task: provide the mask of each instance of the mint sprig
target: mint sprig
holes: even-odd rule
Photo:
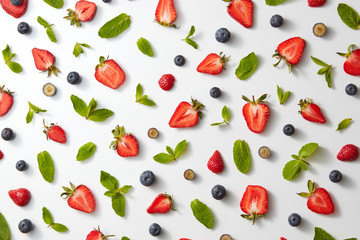
[[[148,95],[143,95],[143,88],[140,83],[139,83],[136,88],[136,102],[147,106],[153,106],[157,104],[152,100],[148,98]]]
[[[82,47],[90,48],[90,45],[89,45],[85,43],[80,43],[76,42],[76,43],[73,50],[73,54],[76,58],[77,57],[82,53],[84,52]]]
[[[329,88],[332,88],[331,79],[331,75],[332,65],[329,65],[319,59],[312,56],[311,57],[311,58],[314,62],[316,64],[323,67],[316,73],[319,75],[325,75],[325,79]]]
[[[52,183],[54,179],[54,170],[55,172],[53,161],[50,155],[47,151],[42,151],[37,155],[38,167],[42,176],[43,176],[44,180],[50,183]]]
[[[209,229],[212,229],[213,227],[214,218],[212,213],[209,207],[205,204],[200,201],[201,200],[196,199],[191,202],[191,207],[194,217],[201,223],[206,227]]]
[[[137,44],[138,48],[142,53],[151,57],[155,56],[154,55],[152,48],[148,40],[144,38],[143,39],[142,37],[138,39]]]
[[[284,104],[290,95],[291,93],[290,91],[286,91],[284,94],[282,90],[277,84],[277,93],[279,101],[281,105]]]
[[[88,142],[80,147],[79,149],[76,157],[77,161],[83,161],[91,157],[94,153],[96,149],[96,145],[94,143],[90,142]]]
[[[356,30],[360,29],[360,17],[358,13],[351,7],[348,5],[344,3],[340,3],[337,8],[338,14],[343,22],[349,27],[352,29]]]
[[[33,115],[34,113],[39,114],[41,112],[45,112],[48,110],[42,109],[36,106],[29,102],[28,101],[29,107],[29,108],[28,112],[26,116],[26,122],[27,124],[31,122],[33,118]]]
[[[234,141],[233,150],[233,156],[234,162],[236,166],[241,173],[246,174],[250,169],[251,164],[251,160],[250,151],[248,145],[245,140],[239,140],[241,139]]]
[[[284,179],[288,180],[292,180],[296,178],[297,178],[301,171],[302,170],[307,170],[307,166],[311,165],[305,160],[305,159],[312,155],[314,151],[318,148],[318,144],[316,143],[308,143],[303,146],[299,151],[298,155],[293,154],[292,156],[293,160],[287,162],[283,169],[282,176],[283,174]]]
[[[0,213],[0,239],[3,240],[10,240],[11,236],[10,230],[7,222],[4,216]]]
[[[38,16],[37,20],[39,24],[43,26],[46,30],[46,33],[49,38],[52,42],[57,42],[57,40],[54,32],[51,26],[53,26],[53,24],[49,24],[49,23],[39,16]]]
[[[254,52],[251,53],[242,59],[241,60],[235,72],[235,75],[241,80],[245,80],[249,77],[250,77],[252,73],[256,70],[258,63],[257,57],[256,56]]]
[[[45,223],[54,230],[58,232],[64,232],[68,231],[68,229],[65,225],[58,223],[54,223],[53,218],[49,210],[45,207],[43,207],[42,210],[42,216]]]
[[[315,231],[314,240],[335,240],[335,238],[333,237],[323,229],[319,227],[315,227]]]
[[[231,116],[229,111],[227,107],[228,106],[224,106],[222,109],[222,112],[223,122],[212,123],[211,126],[215,126],[222,125],[224,124],[229,125],[229,121]]]
[[[64,3],[63,4],[63,0],[43,0],[44,2],[53,7],[57,9],[58,9],[62,8]]]
[[[154,156],[153,159],[158,162],[161,163],[168,163],[178,159],[179,156],[183,154],[187,147],[187,143],[186,140],[183,140],[176,145],[175,150],[172,150],[171,147],[167,146],[166,147],[166,151],[169,153],[160,153]]]
[[[98,34],[101,38],[112,38],[117,36],[124,31],[130,26],[131,22],[130,16],[125,13],[123,13],[107,22],[99,29]]]
[[[340,131],[348,127],[349,123],[350,124],[352,120],[352,118],[346,118],[339,123],[337,128],[336,131]]]
[[[287,0],[265,0],[266,4],[266,5],[275,6],[283,3]]]
[[[193,48],[197,49],[198,47],[197,43],[191,39],[191,38],[195,32],[195,27],[193,26],[191,26],[191,28],[186,38],[185,39],[181,39],[183,40],[188,44],[192,46]]]
[[[20,73],[22,70],[22,68],[20,64],[16,62],[12,61],[16,54],[11,52],[10,47],[7,45],[5,49],[2,52],[3,58],[5,62],[5,64],[9,67],[12,72],[16,73]]]

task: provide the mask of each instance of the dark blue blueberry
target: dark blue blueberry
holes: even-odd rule
[[[70,72],[67,76],[67,81],[71,84],[75,84],[79,82],[80,78],[80,77],[79,73],[78,73],[74,71],[72,72]]]
[[[179,66],[183,66],[185,64],[185,60],[184,56],[180,55],[177,55],[174,59],[174,61],[175,65]]]
[[[4,140],[9,141],[7,140],[12,140],[14,136],[13,130],[10,128],[4,128],[1,133],[1,136]]]
[[[221,185],[215,185],[212,189],[211,194],[212,192],[212,195],[215,199],[219,200],[224,198],[226,194],[226,189]]]
[[[155,223],[154,223],[150,225],[149,230],[150,235],[155,236],[156,236],[160,235],[161,231],[161,228],[159,224]]]
[[[295,130],[294,126],[291,124],[286,124],[283,128],[283,133],[288,136],[290,136],[294,134]]]
[[[283,17],[277,14],[275,15],[273,15],[270,20],[270,22],[271,26],[276,28],[281,26],[283,23]]]
[[[24,22],[20,22],[18,25],[17,29],[19,33],[23,34],[27,34],[30,30],[30,27],[28,23]]]
[[[220,97],[221,93],[221,91],[218,87],[214,87],[210,89],[210,96],[214,98],[216,98]]]
[[[357,92],[357,86],[354,84],[348,84],[345,89],[345,92],[349,95],[355,95]]]
[[[14,6],[18,6],[22,4],[23,0],[10,0],[11,4]]]
[[[329,178],[332,182],[337,183],[341,181],[342,179],[342,174],[341,172],[337,170],[334,170],[330,172],[329,177]]]
[[[151,186],[155,180],[155,176],[153,172],[149,170],[147,170],[143,172],[140,176],[140,180],[141,184],[143,184],[145,186]]]
[[[110,0],[101,0],[105,3],[108,3],[112,1]]]
[[[28,166],[26,162],[23,160],[19,160],[16,164],[16,168],[18,171],[22,171],[26,170]]]
[[[32,222],[28,219],[24,219],[20,221],[18,226],[19,230],[23,233],[27,233],[31,231],[33,227]]]
[[[290,225],[296,227],[294,226],[299,226],[301,224],[301,220],[302,220],[300,215],[296,213],[292,213],[288,218],[288,221]]]
[[[224,28],[221,28],[217,30],[215,34],[215,37],[218,42],[224,43],[228,41],[229,41],[229,40],[231,36],[231,34],[228,29]]]

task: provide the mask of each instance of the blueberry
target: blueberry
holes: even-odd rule
[[[341,181],[342,179],[342,174],[341,172],[337,170],[334,170],[330,172],[329,177],[329,178],[332,182],[337,183]]]
[[[228,41],[229,41],[229,40],[231,36],[231,34],[228,29],[224,28],[221,28],[217,30],[215,34],[215,37],[218,42],[224,43]]]
[[[185,64],[185,60],[184,56],[180,55],[177,55],[174,59],[174,61],[175,65],[179,66],[183,66]]]
[[[150,225],[149,230],[150,235],[155,236],[156,236],[160,235],[161,231],[161,228],[159,224],[155,223],[154,223]]]
[[[78,73],[74,71],[72,72],[70,72],[67,76],[67,81],[71,84],[75,84],[79,82],[80,78],[80,77],[79,73]]]
[[[19,33],[23,34],[27,34],[30,30],[30,27],[28,23],[24,22],[20,22],[18,25],[17,29]]]
[[[112,1],[110,0],[101,0],[105,3],[108,3]]]
[[[13,130],[10,128],[4,128],[1,133],[1,137],[5,140],[7,141],[12,139],[14,136]]]
[[[23,233],[27,233],[31,231],[33,227],[32,222],[28,219],[24,219],[20,221],[18,226],[19,230]]]
[[[22,171],[26,170],[28,166],[26,162],[23,160],[19,160],[16,164],[16,168],[18,171]]]
[[[140,176],[140,181],[142,185],[147,186],[151,186],[155,180],[155,176],[153,172],[149,170],[147,170],[143,172]]]
[[[226,194],[226,189],[221,185],[215,185],[212,189],[211,194],[212,192],[212,195],[215,199],[219,200],[224,198]]]
[[[286,124],[283,128],[283,133],[288,136],[290,136],[294,134],[295,130],[294,126],[291,124]]]
[[[300,215],[296,213],[292,213],[288,218],[288,221],[290,225],[296,227],[294,226],[299,226],[301,224],[301,220],[302,220]]]
[[[210,89],[210,96],[214,98],[216,98],[220,97],[221,93],[221,91],[218,87],[214,87]]]
[[[274,15],[271,17],[270,22],[271,26],[276,28],[281,26],[283,24],[283,20],[282,16],[281,16],[277,14],[275,15]]]
[[[355,95],[357,92],[357,86],[354,84],[348,84],[345,89],[345,92],[349,95]]]
[[[23,0],[12,0],[10,1],[13,6],[18,6],[22,4]]]

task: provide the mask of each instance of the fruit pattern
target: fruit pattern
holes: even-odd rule
[[[272,205],[268,203],[268,191],[262,186],[248,184],[240,202],[241,216],[254,222],[260,217],[264,216]],[[254,133],[261,134],[271,116],[269,103],[265,101],[268,95],[264,93],[259,99],[242,97],[247,103],[243,105],[242,114],[249,130]],[[203,117],[203,110],[210,108],[192,97],[190,102],[183,101],[178,104],[168,123],[170,128],[188,128],[195,127]],[[126,82],[125,72],[115,60],[101,56],[95,68],[94,78],[107,87],[117,89]],[[92,191],[83,184],[76,186],[70,183],[70,188],[62,187],[65,192],[61,194],[67,201],[69,207],[87,213],[95,211],[97,204]],[[273,57],[280,59],[274,66],[276,68],[283,58],[291,71],[302,59],[307,42],[302,37],[292,37],[279,43]],[[320,188],[310,179],[307,184],[310,192],[297,194],[308,199],[307,204],[308,209],[319,214],[332,214],[336,209],[331,196],[325,188]],[[114,139],[110,146],[120,156],[125,158],[138,156],[141,146],[134,135],[125,131],[124,126],[117,125],[112,131]],[[109,190],[104,195],[111,197],[113,210],[122,218],[125,214],[125,195],[132,186],[127,184],[119,188],[118,180],[106,172],[101,171],[100,183]],[[230,0],[227,9],[228,14],[245,28],[252,28],[254,19],[254,3],[250,0]],[[74,110],[80,115],[92,121],[101,122],[114,114],[110,109],[96,109],[97,103],[93,98],[88,105],[76,95],[70,95]],[[284,179],[291,180],[296,178],[301,170],[307,170],[305,158],[309,157],[318,147],[314,142],[303,146],[297,155],[291,155],[294,159],[286,164],[283,171]],[[76,2],[74,10],[68,9],[68,16],[63,17],[78,28],[95,17],[98,6],[90,1],[81,0]],[[55,57],[50,51],[33,47],[32,54],[36,69],[47,73],[47,77],[57,77],[60,71],[55,65]],[[217,75],[223,72],[230,57],[223,54],[210,53],[197,65],[196,72]],[[155,13],[155,19],[161,26],[179,28],[175,23],[177,14],[173,0],[159,0]],[[99,31],[99,37],[112,39],[128,28],[131,22],[129,14],[121,14],[105,24]],[[238,139],[234,144],[233,155],[235,164],[239,171],[245,174],[249,171],[253,161],[246,141]],[[327,122],[320,108],[312,99],[306,98],[299,101],[301,116],[308,121],[323,124]],[[360,51],[353,44],[348,47],[348,53],[336,53],[346,58],[342,67],[345,73],[354,76],[360,76]],[[195,218],[207,228],[212,229],[214,225],[213,210],[204,203],[196,199],[191,202],[191,209]],[[173,205],[174,197],[166,193],[159,193],[147,209],[148,214],[158,213],[163,214],[175,209]],[[258,57],[253,52],[241,60],[235,74],[241,80],[248,78],[257,69]],[[54,180],[54,166],[52,158],[46,150],[38,154],[38,165],[43,178],[50,183]],[[27,11],[28,0],[0,0],[0,4],[6,13],[17,19]],[[154,160],[163,164],[176,160],[187,148],[188,142],[184,140],[173,150],[167,146],[167,153],[161,153],[154,156]],[[58,123],[47,126],[43,120],[46,138],[61,144],[67,143],[68,134]],[[4,116],[13,108],[14,94],[3,85],[0,90],[0,117]],[[30,191],[24,188],[8,190],[8,195],[17,206],[24,207],[29,203],[31,198]],[[351,143],[343,146],[336,156],[339,161],[349,162],[357,160],[359,156],[359,148]],[[207,162],[207,168],[212,172],[220,175],[229,163],[225,163],[219,151],[216,150]],[[12,61],[15,56],[7,45],[3,53],[5,64],[15,73],[21,72],[22,68],[19,63]],[[354,29],[360,27],[360,18],[354,17],[357,25],[347,19],[351,12],[343,15],[344,8],[348,11],[355,11],[345,4],[339,4],[338,9],[339,15],[345,24]],[[77,157],[77,161],[83,161],[92,156],[97,148],[94,143],[90,142],[80,147]],[[69,229],[64,225],[53,222],[50,211],[43,207],[43,221],[58,232],[65,232]],[[172,74],[163,74],[158,81],[159,88],[169,92],[177,82]],[[156,106],[155,102],[143,94],[143,86],[139,83],[136,89],[136,102],[148,106]],[[310,57],[316,64],[325,67],[317,73],[324,75],[330,89],[331,87],[331,66],[314,57]],[[143,186],[149,187],[154,183],[156,176],[152,171],[146,170],[138,177]],[[140,38],[137,43],[139,50],[150,57],[154,56],[152,46],[146,38]],[[231,38],[231,32],[226,28],[219,28],[215,33],[215,39],[220,43],[227,43]],[[47,110],[38,107],[29,102],[29,110],[25,123],[30,123],[33,119],[33,113],[46,115]],[[226,188],[222,185],[216,184],[210,192],[214,199],[221,200],[226,196]],[[47,35],[52,42],[57,42],[52,26],[39,16],[37,21],[45,27]],[[99,228],[88,232],[86,240],[105,239],[112,236],[103,234]],[[10,239],[5,218],[0,214],[0,239]],[[18,226],[21,233],[31,232],[34,228],[30,219],[22,219]],[[324,37],[328,28],[322,23],[316,23],[313,28],[314,36]],[[301,225],[302,217],[297,213],[291,213],[288,218],[288,224],[294,227]],[[276,13],[270,20],[270,25],[275,28],[280,28],[286,19]],[[4,141],[11,141],[17,136],[11,128],[3,128],[1,136]],[[67,76],[68,83],[74,85],[81,83],[81,77],[78,72],[72,71]],[[157,223],[151,223],[148,231],[151,236],[161,236],[162,227]],[[336,183],[342,181],[342,173],[336,169],[329,173],[329,181]],[[43,86],[43,93],[47,96],[55,96],[56,88],[51,82]],[[184,40],[196,49],[198,45],[194,40],[195,27],[192,26],[188,35]],[[329,234],[323,229],[315,226],[315,239],[329,239]],[[87,43],[76,43],[73,54],[77,57],[84,52],[82,47],[91,48]],[[17,29],[20,34],[30,34],[30,26],[25,22],[20,22]],[[270,147],[262,146],[258,152],[260,157],[266,159],[271,157]],[[224,122],[210,125],[230,124],[230,113],[225,105],[222,111]],[[293,124],[286,124],[282,132],[289,137],[296,133]],[[326,0],[308,0],[308,7],[320,7],[326,4]],[[180,67],[185,64],[187,58],[178,54],[173,60],[175,65]],[[16,164],[17,171],[26,171],[29,163],[20,159]],[[62,8],[62,0],[43,0],[53,8]],[[210,97],[218,99],[221,95],[221,89],[213,86],[210,90]],[[278,95],[280,104],[284,104],[291,92],[282,93],[278,86]],[[357,91],[356,84],[348,84],[345,89],[346,94],[355,95]],[[191,168],[184,172],[185,179],[190,180],[196,179],[196,174]],[[149,138],[156,139],[161,133],[155,128],[150,128],[148,132]],[[337,131],[348,127],[352,119],[348,118],[340,122]],[[265,0],[266,5],[281,5],[286,0]],[[232,239],[231,234],[223,233],[219,239]],[[6,149],[2,149],[5,153],[0,151],[0,161],[6,154]],[[103,0],[104,4],[111,1]],[[120,239],[130,239],[124,236]]]

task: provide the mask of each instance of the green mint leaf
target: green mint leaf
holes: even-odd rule
[[[144,105],[149,106],[155,106],[156,104],[153,100],[146,98],[142,98],[144,99],[141,99],[138,101],[137,102]]]
[[[311,58],[315,64],[318,64],[316,65],[327,67],[328,66],[330,66],[319,59],[315,57],[311,56]]]
[[[7,44],[6,48],[2,51],[2,53],[5,63],[10,62],[13,57],[9,46]]]
[[[298,156],[294,154],[292,155],[291,155],[294,159],[299,160],[299,156]]]
[[[352,120],[351,118],[347,118],[343,120],[339,123],[337,128],[336,131],[339,131],[344,129],[348,127],[348,126]]]
[[[73,54],[76,58],[77,57],[82,53],[84,52],[82,47],[90,48],[91,47],[87,44],[83,44],[76,42],[75,46],[74,47]]]
[[[283,93],[281,88],[277,85],[277,93],[280,104],[281,104],[281,101],[283,97]]]
[[[90,141],[79,148],[78,152],[76,157],[77,161],[82,161],[87,159],[91,157],[94,153],[96,149],[96,145]]]
[[[316,143],[309,143],[305,145],[299,150],[299,151],[298,155],[300,159],[304,159],[309,157],[318,147],[318,144]]]
[[[314,240],[335,240],[335,238],[331,236],[331,235],[321,228],[317,227],[315,227],[315,233]]]
[[[190,38],[186,38],[185,40],[187,44],[191,45],[193,48],[197,49],[198,47],[197,43],[191,39]]]
[[[54,32],[52,28],[52,26],[51,28],[50,26],[46,28],[46,33],[49,39],[53,42],[57,42],[57,40]]]
[[[284,179],[289,180],[289,181],[294,179],[298,176],[301,171],[301,169],[306,170],[307,168],[307,167],[304,161],[300,160],[291,160],[284,166],[282,174]]]
[[[227,123],[230,119],[231,116],[229,111],[227,107],[228,106],[224,106],[222,109],[222,116],[224,120],[225,123]]]
[[[140,83],[139,83],[136,88],[136,100],[140,99],[143,94],[143,89]]]
[[[191,28],[186,38],[190,38],[195,32],[195,27],[193,26],[191,26]]]
[[[109,117],[110,117],[114,114],[113,111],[112,111],[108,109],[98,109],[94,111],[93,111],[88,118],[90,120],[96,122],[100,122],[104,121]]]
[[[257,58],[254,52],[251,53],[242,59],[241,60],[235,72],[235,74],[240,80],[244,80],[248,78],[256,69],[258,64]]]
[[[331,72],[332,66],[329,66],[328,69],[325,74],[325,79],[329,88],[332,88],[331,79]]]
[[[19,63],[11,61],[10,61],[6,63],[8,67],[9,67],[11,71],[15,73],[19,73],[22,72],[22,67]]]
[[[124,236],[120,239],[123,240],[130,240],[128,237]]]
[[[29,107],[29,108],[35,112],[37,114],[40,112],[45,112],[48,110],[42,109],[36,106],[29,102],[28,101]]]
[[[4,216],[0,213],[0,239],[3,240],[10,240],[11,236],[9,227],[7,222]]]
[[[103,171],[101,171],[100,179],[100,183],[107,189],[110,191],[118,189],[119,185],[118,180],[114,177],[108,173]]]
[[[125,194],[129,192],[127,191],[133,187],[130,185],[126,185],[122,186],[119,190],[120,193]]]
[[[42,151],[44,152],[41,152],[37,155],[38,167],[42,176],[43,176],[44,180],[50,183],[53,181],[54,177],[54,166],[53,161],[50,155],[47,151]]]
[[[29,110],[26,116],[26,122],[27,124],[31,122],[33,118],[33,111],[29,109]]]
[[[347,240],[357,240],[357,238],[347,238],[349,239],[344,239]]]
[[[360,27],[360,17],[358,13],[351,7],[348,5],[344,3],[340,3],[337,8],[338,14],[343,22],[349,27],[355,30],[358,30]]]
[[[47,21],[46,21],[42,18],[39,16],[38,15],[37,22],[45,28],[48,28],[50,26]]]
[[[213,225],[214,218],[212,213],[208,206],[197,199],[196,199],[191,202],[191,207],[193,214],[197,220],[209,229],[212,229]]]
[[[275,6],[280,4],[286,1],[287,0],[265,0],[266,4],[266,5]]]
[[[125,13],[123,13],[119,15],[111,20],[107,22],[99,29],[98,34],[101,38],[112,38],[117,36],[129,27],[131,22],[130,17],[130,16]]]
[[[64,232],[68,231],[68,229],[65,225],[58,223],[54,223],[52,224],[51,225],[52,229],[58,232]]]
[[[117,190],[110,190],[112,191],[107,191],[103,194],[106,196],[111,197],[117,194],[118,193]]]
[[[142,38],[138,39],[137,44],[138,48],[142,53],[151,57],[155,56],[154,55],[152,48],[150,44],[147,39],[140,37]]]
[[[168,146],[166,146],[166,149],[169,154],[175,158],[175,156],[173,150]]]
[[[325,74],[328,70],[328,67],[324,67],[320,69],[319,69],[317,73],[319,75]]]
[[[176,145],[174,153],[175,160],[176,159],[186,150],[187,147],[187,144],[186,140],[184,140],[180,142]]]
[[[143,93],[143,89],[140,83],[139,83],[136,88],[136,102],[137,102],[144,105],[149,106],[153,106],[157,104],[152,100],[150,98],[149,100],[147,95],[142,95]]]
[[[95,99],[93,98],[92,98],[87,107],[87,112],[86,117],[88,118],[93,112],[97,106],[97,103]]]
[[[223,122],[219,122],[217,123],[213,123],[209,126],[217,126],[222,125],[227,123]]]
[[[54,223],[53,218],[49,210],[45,207],[43,207],[42,210],[42,217],[45,223],[49,225],[50,225]]]
[[[152,158],[156,161],[160,163],[164,163],[162,164],[171,162],[176,159],[175,158],[175,157],[170,155],[166,153],[160,153],[156,155]]]
[[[2,53],[5,63],[10,69],[12,71],[15,73],[19,73],[23,70],[22,69],[21,65],[15,62],[11,61],[15,56],[16,55],[15,53],[11,53],[11,51],[8,45],[7,45],[5,49],[2,52]]]
[[[237,140],[234,142],[233,151],[233,158],[236,166],[240,172],[245,174],[246,173],[250,170],[251,162],[251,158],[249,149],[248,144],[244,141],[246,140]]]
[[[87,113],[87,106],[85,102],[81,99],[78,97],[74,95],[71,95],[71,99],[73,106],[74,110],[81,116],[86,117]]]
[[[83,47],[90,48],[90,45],[89,45],[85,43],[78,43],[79,45]]]
[[[292,92],[289,91],[285,92],[280,102],[280,104],[284,104],[290,95],[291,93]]]
[[[64,3],[63,4],[63,0],[43,0],[44,2],[53,7],[57,9],[58,9],[62,8]]]
[[[122,194],[118,193],[116,195],[112,196],[111,201],[112,199],[112,207],[116,214],[122,217],[124,217],[125,213],[125,198]]]

